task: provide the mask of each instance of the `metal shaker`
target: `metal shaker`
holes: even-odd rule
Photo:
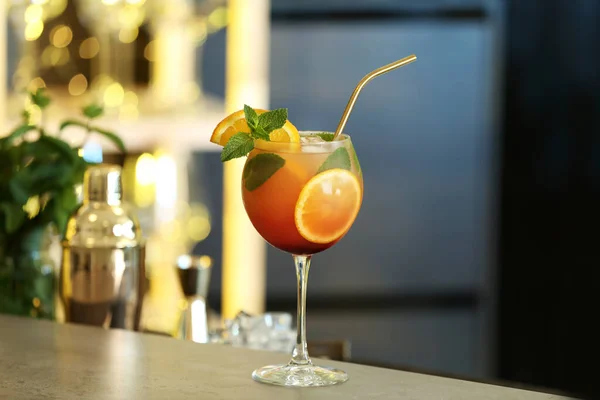
[[[146,284],[145,267],[145,250],[138,221],[134,214],[122,199],[121,169],[118,165],[103,164],[89,167],[84,176],[83,195],[83,204],[69,219],[63,246],[63,252],[59,280],[59,293],[65,321],[112,328],[139,330],[141,313]]]
[[[199,256],[182,255],[178,258],[176,267],[179,280],[186,302],[186,306],[181,317],[181,322],[179,335],[181,339],[202,343],[208,343],[208,322],[206,298],[208,293],[212,263],[212,259],[207,255]]]

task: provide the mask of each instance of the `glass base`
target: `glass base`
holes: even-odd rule
[[[256,370],[252,373],[253,380],[263,383],[282,386],[299,387],[318,387],[336,385],[344,382],[348,380],[348,375],[342,370],[326,367],[315,366],[311,364],[304,365],[286,364],[284,365],[272,365],[263,367]]]

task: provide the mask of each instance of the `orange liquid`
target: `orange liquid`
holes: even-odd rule
[[[327,249],[335,244],[344,236],[345,232],[334,240],[327,243],[314,243],[304,238],[299,232],[296,226],[295,217],[296,206],[300,193],[308,181],[317,174],[318,169],[332,152],[309,153],[300,151],[278,152],[255,149],[249,154],[247,163],[255,156],[262,153],[275,153],[285,160],[285,165],[278,170],[264,183],[252,191],[248,190],[242,181],[242,193],[244,205],[251,222],[262,237],[273,246],[281,250],[297,255],[308,255],[317,253]],[[362,188],[362,177],[356,157],[351,157],[351,171],[359,180]],[[342,207],[346,207],[346,203],[338,200],[331,196],[326,202],[328,207],[334,207],[338,210]],[[350,154],[354,156],[354,150],[349,143],[346,147]],[[350,216],[354,210],[348,208],[347,212]],[[342,214],[347,210],[343,209]]]

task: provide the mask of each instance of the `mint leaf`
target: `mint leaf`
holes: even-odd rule
[[[258,124],[258,116],[255,110],[251,107],[247,105],[244,105],[244,112],[246,121],[251,130],[257,126]]]
[[[258,126],[264,129],[268,133],[280,128],[286,123],[288,115],[287,109],[282,108],[269,111],[264,113],[258,116]]]
[[[83,108],[82,112],[87,118],[92,119],[96,118],[100,116],[104,113],[104,111],[103,107],[95,104],[91,104]]]
[[[272,153],[262,153],[257,155],[248,161],[245,166],[242,177],[243,177],[245,188],[250,191],[255,190],[263,184],[281,168],[285,165],[285,160],[281,157]]]
[[[362,171],[355,149],[351,149],[353,150],[353,159],[356,169],[361,177],[362,177]]]
[[[317,133],[316,136],[317,136],[324,140],[324,141],[329,142],[333,141],[334,137],[334,133],[322,132],[321,133]]]
[[[228,161],[232,159],[242,157],[247,155],[254,147],[254,142],[251,136],[246,133],[239,132],[230,138],[224,147],[220,158],[222,162]]]
[[[318,169],[317,174],[331,169],[338,168],[349,170],[351,170],[351,164],[350,157],[348,151],[345,147],[340,147],[330,154],[323,164]]]
[[[251,134],[253,138],[260,139],[268,141],[270,141],[270,137],[268,132],[266,130],[259,126],[258,126],[254,129],[251,128],[252,133]]]

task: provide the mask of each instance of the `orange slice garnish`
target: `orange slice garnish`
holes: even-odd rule
[[[342,237],[350,228],[357,216],[362,202],[362,189],[359,179],[351,172],[344,169],[331,169],[316,175],[305,185],[300,194],[295,209],[295,224],[301,236],[312,243],[330,243]]]
[[[244,111],[240,110],[231,114],[223,119],[215,128],[210,139],[211,142],[224,146],[232,136],[239,132],[250,133],[250,129],[246,121]],[[272,131],[269,136],[271,141],[275,142],[300,143],[300,136],[295,126],[288,120],[282,128]],[[267,110],[255,109],[256,113],[260,115]]]

